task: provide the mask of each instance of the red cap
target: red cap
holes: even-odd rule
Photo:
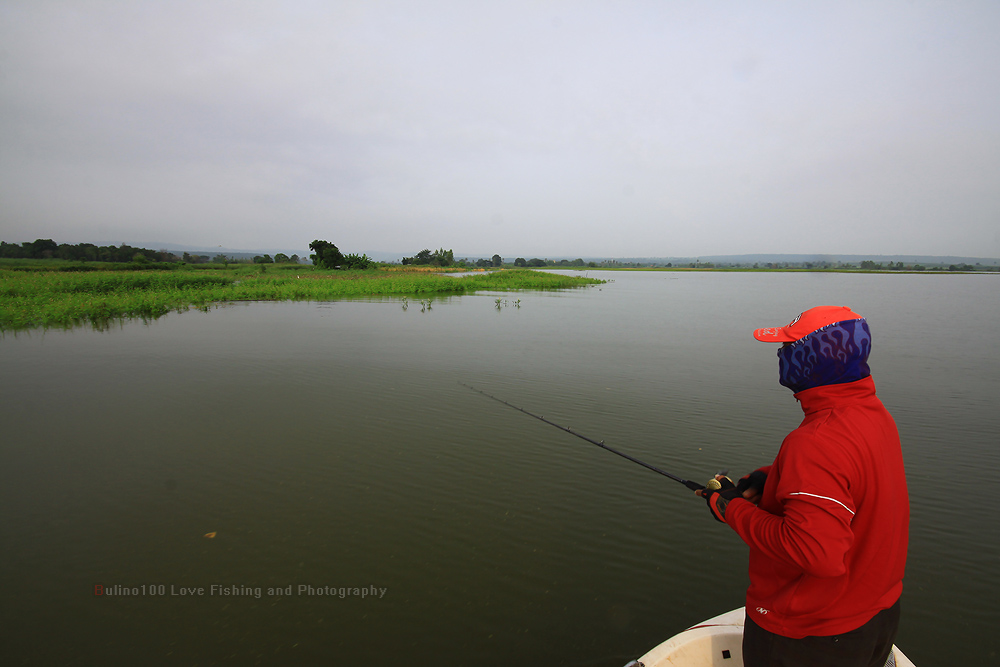
[[[863,319],[863,316],[853,312],[848,307],[828,306],[818,306],[805,311],[795,318],[791,323],[784,327],[756,329],[753,334],[757,340],[765,342],[794,342],[825,326],[842,321],[850,320]]]

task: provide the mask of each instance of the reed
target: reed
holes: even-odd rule
[[[106,328],[114,321],[131,318],[151,320],[170,312],[220,302],[272,300],[317,301],[384,296],[425,297],[428,302],[431,295],[470,294],[479,291],[501,291],[568,289],[604,282],[596,279],[526,270],[492,271],[457,277],[422,271],[378,270],[356,271],[324,271],[305,266],[277,271],[263,271],[260,267],[240,266],[225,270],[204,270],[192,268],[171,271],[57,272],[0,270],[0,330],[9,331],[42,327],[68,328],[88,323],[96,328]]]

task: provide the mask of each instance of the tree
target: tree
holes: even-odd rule
[[[43,259],[52,258],[58,248],[58,244],[51,239],[37,239],[33,242],[26,242],[21,244],[26,250],[28,258]]]
[[[365,254],[359,255],[353,253],[346,255],[343,259],[342,267],[346,269],[364,270],[374,267],[375,262]]]
[[[446,251],[442,247],[432,254],[431,263],[440,266],[449,266],[454,264],[454,257],[453,250],[450,249]]]
[[[503,260],[501,256],[496,253],[492,258],[492,267],[499,267],[503,265]]]
[[[523,258],[519,257],[514,260],[514,265],[518,267],[526,267],[527,265],[527,261]]]
[[[289,263],[289,258],[286,254],[282,253],[277,253],[274,257],[274,263]]]
[[[334,269],[340,266],[344,263],[344,257],[335,245],[323,240],[314,240],[308,247],[315,252],[309,256],[314,265],[329,269]]]
[[[412,257],[406,258],[402,258],[401,263],[405,265],[417,265],[448,266],[455,264],[453,250],[447,250],[440,248],[433,252],[425,248]]]

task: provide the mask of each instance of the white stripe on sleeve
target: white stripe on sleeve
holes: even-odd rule
[[[802,492],[797,492],[789,494],[789,495],[793,496],[797,495],[808,496],[825,500],[831,501],[843,507],[854,516],[856,513],[849,507],[844,503],[834,498],[819,495],[810,493]]]

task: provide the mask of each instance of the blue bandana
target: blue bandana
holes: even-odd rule
[[[797,393],[804,390],[819,386],[852,382],[870,376],[870,370],[867,361],[871,348],[871,334],[864,318],[834,323],[818,329],[795,342],[778,350],[779,366],[779,383]]]

